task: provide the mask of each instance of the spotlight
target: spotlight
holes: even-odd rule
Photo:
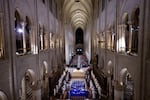
[[[17,32],[19,33],[23,33],[23,32],[22,28],[17,28]]]

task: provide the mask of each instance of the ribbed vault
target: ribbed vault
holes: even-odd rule
[[[93,6],[92,4],[92,0],[65,0],[63,6],[64,14],[64,18],[66,19],[63,19],[67,22],[71,22],[71,24],[73,27],[73,28],[77,29],[79,27],[83,29],[85,29],[89,19],[91,17],[92,13]]]

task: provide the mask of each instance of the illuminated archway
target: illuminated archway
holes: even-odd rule
[[[123,68],[120,72],[120,84],[123,88],[123,92],[122,96],[121,96],[123,100],[133,100],[134,90],[134,86],[133,79],[131,75],[128,71],[127,68]]]
[[[109,60],[107,64],[106,70],[108,71],[106,72],[108,76],[107,79],[108,85],[108,89],[109,95],[110,97],[115,94],[112,93],[114,93],[113,86],[112,87],[113,75],[113,64],[111,60]]]
[[[46,61],[44,61],[42,67],[41,73],[42,83],[42,90],[41,88],[42,92],[41,90],[42,96],[42,100],[48,99],[48,97],[47,99],[49,91],[48,84],[49,84],[48,79],[49,76],[48,71],[48,65]]]
[[[37,86],[37,81],[35,73],[32,69],[27,69],[27,71],[26,71],[24,76],[21,81],[21,100],[29,100],[27,99],[32,100],[36,99],[35,98],[35,94],[34,96],[33,91]]]

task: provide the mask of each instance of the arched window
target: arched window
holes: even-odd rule
[[[19,15],[18,11],[15,11],[15,26],[16,40],[16,54],[18,55],[22,55],[31,53],[31,41],[30,43],[31,39],[31,33],[30,35],[31,31],[31,23],[28,17],[26,15],[25,21],[24,23],[22,19],[21,21],[20,13]]]
[[[48,45],[47,44],[47,36],[46,31],[44,27],[45,26],[41,27],[39,24],[39,28],[40,40],[40,50],[42,50],[47,49]]]
[[[115,29],[115,25],[113,25],[111,33],[112,33],[112,47],[111,45],[112,51],[115,51],[116,44],[115,39],[116,41],[116,34]]]
[[[128,13],[124,13],[122,17],[122,23],[118,26],[118,30],[119,36],[117,42],[117,51],[123,53],[127,53],[125,52],[129,51],[129,30],[128,17]]]
[[[28,17],[26,15],[25,19],[25,23],[21,18],[20,15],[17,10],[16,12],[15,10],[15,27],[16,41],[16,54],[18,55],[22,55],[31,53],[31,23]]]
[[[123,92],[122,90],[123,93],[121,97],[122,99],[123,100],[133,100],[134,94],[134,85],[133,81],[134,83],[132,76],[131,77],[131,73],[128,72],[127,68],[123,68],[120,72],[120,84],[123,88]]]
[[[125,22],[126,27],[125,28],[125,40],[126,48],[126,52],[130,51],[129,50],[129,30],[128,17],[127,18]]]
[[[15,11],[15,26],[16,40],[16,54],[19,54],[24,52],[23,45],[23,29],[21,23],[21,18],[19,13],[17,12],[19,11]]]
[[[100,35],[100,39],[99,44],[100,42],[100,47],[104,49],[105,47],[105,32],[102,32]]]
[[[127,73],[124,79],[124,82],[123,83],[125,87],[124,86],[124,91],[123,94],[124,92],[123,96],[124,94],[123,98],[124,96],[124,100],[133,100],[133,98],[134,92],[133,94],[134,90],[133,80],[130,73]]]
[[[39,29],[40,41],[40,50],[43,50],[44,49],[43,44],[43,38],[44,40],[43,35],[43,29],[39,24]]]
[[[31,26],[29,18],[26,16],[26,21],[25,30],[26,42],[26,46],[27,52],[30,52],[31,50],[31,40],[30,42],[31,38]]]
[[[123,29],[124,30],[122,30],[125,35],[125,51],[128,52],[129,50],[129,30],[128,17],[128,13],[124,13],[122,20],[123,20],[123,26],[124,24]]]
[[[53,33],[48,34],[50,35],[50,48],[53,49],[54,47],[53,34]]]
[[[132,34],[132,38],[131,51],[132,53],[136,53],[137,55],[138,51],[138,40],[139,26],[139,19],[140,9],[138,8],[133,12],[132,17],[132,24],[133,22],[132,26],[132,30],[131,28]]]
[[[112,33],[110,29],[107,31],[107,49],[111,50],[111,49],[112,44],[111,46],[112,39]]]
[[[3,24],[3,18],[1,12],[0,14],[0,57],[1,59],[4,55],[4,37]]]
[[[116,35],[114,31],[114,24],[107,32],[107,49],[114,51],[115,49],[115,35]]]
[[[84,33],[83,30],[80,28],[79,27],[76,31],[76,44],[83,44],[83,43],[84,38],[83,40],[84,35],[83,37]]]

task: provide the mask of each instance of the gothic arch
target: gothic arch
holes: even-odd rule
[[[35,73],[32,69],[27,69],[27,70],[24,75],[24,76],[21,81],[21,100],[33,99],[34,97],[33,92],[33,88],[34,90],[37,85],[37,81]]]
[[[125,35],[124,34],[125,38],[125,51],[128,52],[129,50],[129,23],[128,25],[129,21],[129,17],[127,12],[125,12],[122,17],[122,23],[124,26],[123,25],[123,30],[122,30]]]
[[[107,68],[106,71],[107,69],[107,74],[110,75],[114,74],[113,73],[113,64],[111,60],[109,60],[107,64]]]
[[[124,100],[133,100],[134,90],[134,86],[133,79],[131,75],[128,71],[127,68],[123,68],[120,72],[120,80],[119,81],[121,86],[123,87],[122,94],[121,98]]]
[[[113,67],[114,67],[112,62],[113,61],[109,60],[106,67],[108,77],[107,78],[108,86],[108,90],[109,94],[108,92],[109,96],[112,96],[114,92],[112,91],[114,91],[112,86],[113,76]]]
[[[26,21],[25,25],[25,29],[26,39],[26,44],[27,52],[30,52],[31,50],[31,41],[33,37],[32,38],[31,31],[31,22],[28,16],[26,16],[25,21]]]
[[[138,51],[138,43],[139,45],[138,41],[139,27],[140,29],[139,24],[140,18],[139,20],[140,13],[140,9],[141,8],[137,7],[133,10],[131,17],[132,25],[132,44],[131,49],[132,47],[131,51],[132,53],[136,53],[137,55]]]
[[[124,23],[124,24],[128,22],[128,14],[129,13],[125,12],[122,17],[122,23]]]
[[[46,61],[43,61],[42,70],[42,77],[48,77],[48,65]]]
[[[135,7],[133,11],[132,12],[131,16],[131,20],[133,24],[139,25],[139,21],[140,9],[139,7]]]
[[[127,69],[128,68],[124,68],[120,71],[120,75],[119,80],[120,85],[123,85],[124,78],[128,72]]]
[[[22,21],[23,19],[22,20],[23,16],[21,16],[21,13],[19,8],[16,8],[15,11],[15,13],[14,13],[17,18],[19,18],[19,21]],[[16,20],[16,19],[15,18],[15,20]]]
[[[24,52],[23,47],[24,49],[23,44],[23,37],[22,39],[23,35],[22,32],[23,32],[22,28],[22,24],[21,26],[23,20],[20,14],[19,9],[16,9],[14,13],[15,17],[14,15],[15,19],[14,24],[16,39],[16,54],[19,54]]]
[[[49,76],[48,69],[48,65],[46,61],[43,61],[42,70],[41,74],[42,80],[42,87],[41,91],[42,95],[42,100],[45,99],[43,100],[48,99],[46,97],[48,96],[49,90],[48,86],[49,82],[48,78]]]
[[[36,84],[36,77],[35,72],[31,69],[27,69],[27,71],[25,73],[25,77],[28,81],[31,87],[35,86]]]

